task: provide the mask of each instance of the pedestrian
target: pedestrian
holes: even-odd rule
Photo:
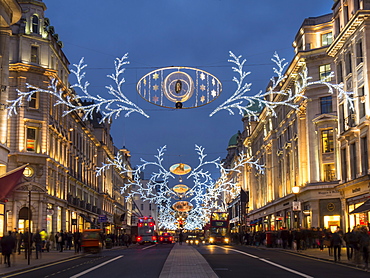
[[[352,260],[353,256],[354,249],[354,245],[356,242],[356,236],[353,231],[349,230],[351,229],[349,227],[347,233],[344,234],[344,240],[346,244],[346,248],[347,258],[348,260]]]
[[[368,232],[368,228],[366,226],[362,226],[360,229],[360,242],[359,240],[360,251],[362,254],[364,265],[365,270],[368,270],[369,253],[370,249],[370,240]]]
[[[4,263],[8,265],[9,268],[11,266],[10,257],[10,256],[16,245],[16,243],[11,231],[9,231],[8,234],[8,236],[4,236],[1,240],[0,242],[2,253],[2,254],[4,257]]]
[[[58,233],[57,234],[57,238],[56,242],[57,242],[59,248],[59,252],[63,252],[64,240],[65,242],[63,230],[62,230]]]
[[[125,233],[123,236],[123,240],[124,244],[128,249],[129,245],[129,236]]]
[[[25,254],[25,259],[27,259],[31,254],[32,247],[33,237],[32,233],[26,227],[25,233],[23,235],[22,240],[24,244]]]
[[[182,245],[183,239],[183,235],[182,230],[180,230],[179,235],[179,244]]]
[[[81,233],[78,231],[74,233],[73,236],[74,245],[75,253],[80,253],[81,249]]]
[[[331,247],[333,248],[334,254],[334,260],[335,262],[340,261],[341,254],[342,238],[342,234],[340,228],[338,227],[336,231],[332,234],[330,241],[331,243]]]
[[[38,229],[37,229],[33,237],[33,242],[35,243],[36,259],[40,258],[39,257],[39,255],[41,259],[42,245],[42,241],[40,233]]]
[[[16,250],[18,253],[19,256],[21,253],[22,241],[23,234],[24,233],[20,232],[18,234],[17,232],[16,239]]]
[[[46,245],[48,239],[48,235],[46,231],[44,230],[46,229],[42,229],[41,233],[40,231],[41,241],[41,250],[43,253],[45,249],[46,250],[48,249]]]

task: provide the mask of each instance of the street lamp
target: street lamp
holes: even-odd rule
[[[292,191],[294,195],[295,193],[295,201],[299,200],[297,198],[297,197],[300,191],[300,187],[295,185],[296,186],[292,187]]]
[[[296,186],[292,187],[292,191],[295,196],[295,201],[293,201],[293,205],[292,208],[294,215],[294,223],[297,223],[296,228],[299,228],[299,211],[301,211],[301,204],[302,203],[298,202],[298,195],[300,191],[300,187],[295,185]]]

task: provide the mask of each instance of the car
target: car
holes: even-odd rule
[[[159,237],[159,243],[173,243],[174,237],[173,238],[172,234],[168,233],[162,233]]]

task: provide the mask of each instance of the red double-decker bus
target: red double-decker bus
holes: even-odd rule
[[[229,244],[230,242],[230,235],[229,214],[226,212],[212,212],[210,222],[205,229],[205,236],[206,242],[210,243],[211,244]]]
[[[138,234],[136,238],[136,242],[140,244],[149,243],[153,244],[158,242],[157,241],[157,235],[155,222],[153,218],[151,217],[140,217],[138,220]]]

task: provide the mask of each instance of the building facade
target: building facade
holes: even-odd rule
[[[296,100],[297,110],[284,105],[276,108],[276,118],[263,109],[260,112],[258,121],[254,121],[248,118],[243,119],[244,129],[238,137],[237,148],[242,144],[244,152],[251,158],[258,159],[261,164],[265,166],[265,171],[262,175],[249,165],[243,170],[243,174],[239,179],[242,188],[249,198],[245,206],[240,209],[240,215],[246,215],[246,219],[241,219],[241,224],[245,221],[246,225],[257,230],[276,230],[282,227],[292,228],[311,227],[325,227],[335,229],[344,223],[342,212],[341,195],[337,188],[339,181],[339,150],[336,143],[336,138],[338,122],[337,113],[337,99],[335,94],[330,94],[327,87],[321,84],[317,84],[305,88],[303,92],[304,96]],[[295,92],[299,86],[303,86],[303,77],[306,71],[313,81],[318,80],[334,82],[330,75],[334,68],[334,60],[326,52],[332,41],[332,14],[305,19],[296,36],[293,45],[295,52],[295,56],[288,66],[285,73],[286,77],[275,89]],[[280,95],[272,95],[270,100],[281,101],[284,96]],[[293,194],[293,188],[300,188],[299,194]]]
[[[55,105],[57,97],[47,93],[37,92],[17,110],[17,114],[7,118],[5,144],[8,150],[8,170],[27,164],[22,181],[8,198],[6,227],[9,231],[16,227],[20,232],[30,227],[32,231],[45,229],[50,235],[60,230],[73,232],[93,227],[101,227],[108,233],[120,234],[129,224],[125,219],[131,209],[120,192],[120,188],[129,178],[113,167],[97,177],[96,170],[108,158],[113,159],[121,150],[125,163],[129,166],[129,151],[115,149],[110,132],[110,123],[98,123],[99,114],[91,121],[82,121],[83,112],[71,113],[63,117],[63,112],[69,109],[63,105]],[[17,90],[24,92],[32,90],[27,84],[47,90],[51,80],[56,80],[56,87],[67,97],[76,94],[70,88],[68,81],[69,71],[69,62],[62,50],[63,45],[50,22],[44,15],[46,7],[42,1],[30,0],[18,0],[22,12],[21,19],[12,25],[9,40],[9,53],[8,57],[9,77],[8,100],[17,99]]]
[[[370,135],[369,130],[370,107],[369,88],[369,70],[370,62],[367,56],[370,46],[369,40],[370,36],[370,0],[337,0],[333,6],[333,28],[334,39],[328,50],[328,54],[334,59],[336,72],[336,83],[343,83],[346,90],[354,93],[354,106],[353,110],[345,100],[339,100],[338,105],[338,147],[341,166],[339,170],[340,183],[336,188],[341,194],[341,206],[343,210],[345,228],[352,228],[356,225],[369,225],[370,213],[366,210],[361,209],[360,206],[370,199],[369,162],[369,156],[368,152]],[[351,213],[356,209],[357,213]]]

